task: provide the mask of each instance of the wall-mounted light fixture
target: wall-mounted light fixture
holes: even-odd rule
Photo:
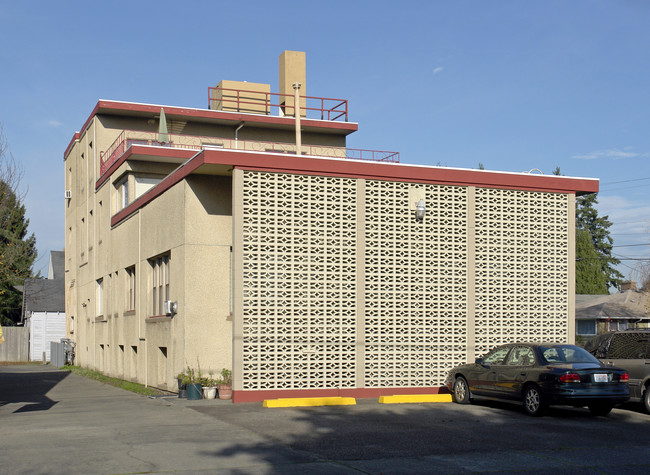
[[[426,209],[423,198],[422,200],[421,198],[417,203],[415,209],[415,219],[422,222],[426,213]]]

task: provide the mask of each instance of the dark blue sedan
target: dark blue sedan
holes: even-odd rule
[[[521,402],[526,413],[532,416],[541,416],[548,405],[568,405],[576,407],[588,406],[594,415],[607,415],[614,406],[625,402],[630,398],[628,385],[629,375],[625,370],[607,366],[579,346],[564,344],[548,344],[514,343],[496,347],[482,358],[477,358],[476,363],[461,365],[451,370],[447,376],[446,385],[452,392],[457,403],[464,404],[470,403],[475,396]]]

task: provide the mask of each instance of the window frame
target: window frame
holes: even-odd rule
[[[171,253],[167,252],[149,260],[152,269],[151,290],[151,315],[156,316],[160,316],[164,315],[164,301],[169,300],[170,290],[170,269]]]
[[[104,281],[103,277],[96,280],[96,317],[103,317],[104,315],[104,285]]]
[[[134,312],[136,308],[136,269],[135,265],[125,268],[126,280],[126,307],[125,312]]]

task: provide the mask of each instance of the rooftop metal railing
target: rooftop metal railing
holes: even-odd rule
[[[243,90],[228,88],[210,87],[208,90],[209,108],[213,109],[281,116],[294,116],[294,95],[267,92],[261,91]],[[303,117],[307,118],[334,121],[338,120],[348,122],[348,100],[300,95],[300,104],[299,108]]]

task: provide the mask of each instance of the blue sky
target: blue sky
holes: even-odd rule
[[[403,163],[475,168],[481,163],[488,169],[519,172],[537,169],[548,175],[559,165],[564,175],[600,178],[599,208],[614,224],[611,230],[617,255],[633,259],[650,257],[650,235],[650,81],[650,3],[641,0],[579,1],[357,1],[297,2],[287,1],[165,1],[57,2],[0,0],[0,118],[12,153],[25,169],[23,184],[28,190],[26,201],[31,230],[36,234],[40,257],[34,269],[46,273],[49,251],[64,248],[63,153],[74,132],[79,130],[99,99],[207,108],[207,88],[224,79],[269,83],[278,92],[278,57],[284,49],[306,51],[308,95],[348,99],[351,121],[359,122],[359,131],[348,138],[351,148],[399,151]],[[638,278],[633,271],[639,260],[625,260],[619,269],[629,278]]]

